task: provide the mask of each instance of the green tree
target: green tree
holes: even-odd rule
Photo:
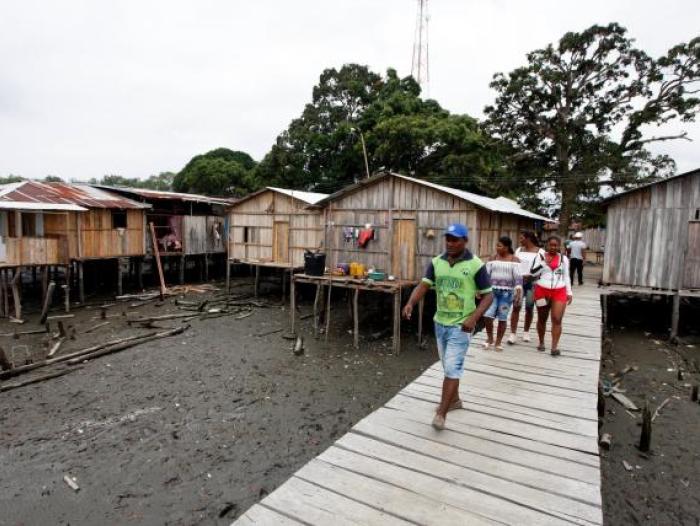
[[[0,176],[0,184],[6,184],[24,181],[26,179],[23,177],[18,175],[10,174],[6,176]]]
[[[522,176],[523,185],[550,189],[558,195],[560,228],[565,231],[574,215],[598,196],[601,186],[622,188],[668,174],[675,166],[667,156],[653,156],[646,147],[651,143],[688,137],[684,134],[645,136],[646,129],[674,120],[693,121],[700,101],[695,95],[700,77],[700,38],[674,47],[665,55],[655,60],[635,47],[624,28],[614,23],[606,26],[593,26],[580,33],[567,33],[554,45],[527,54],[527,64],[505,75],[498,72],[490,85],[498,92],[495,104],[486,108],[488,130],[509,148],[509,168]]]
[[[58,176],[52,175],[48,175],[44,177],[43,182],[64,182],[63,179]]]
[[[234,151],[224,148],[219,148],[195,157],[175,176],[172,184],[174,191],[199,193],[208,195],[229,196],[241,196],[257,188],[255,173],[256,162],[246,152]]]

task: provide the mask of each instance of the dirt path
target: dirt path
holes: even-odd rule
[[[278,307],[256,309],[251,316],[237,321],[229,317],[194,322],[184,335],[156,341],[92,361],[77,373],[0,394],[0,525],[39,524],[226,524],[273,489],[306,462],[318,454],[366,414],[381,405],[437,359],[432,351],[418,351],[413,340],[406,337],[401,356],[390,355],[390,340],[363,343],[361,351],[352,350],[345,317],[337,316],[330,345],[306,337],[306,354],[298,357],[291,353],[291,343],[278,333],[258,338],[256,334],[287,326],[287,312]],[[64,352],[131,333],[123,320],[115,317],[109,326],[68,343]],[[98,311],[82,309],[71,322],[79,328],[98,323]],[[3,337],[2,345],[26,345],[40,354],[41,336],[17,340]],[[171,301],[161,307],[143,306],[138,314],[176,312]],[[62,480],[66,473],[76,478],[80,491],[72,491]],[[14,327],[3,321],[0,332],[11,331]],[[310,321],[301,322],[308,336]],[[163,324],[177,325],[178,319]]]

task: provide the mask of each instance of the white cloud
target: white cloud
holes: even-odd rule
[[[79,1],[48,2],[3,0],[0,30],[0,175],[15,173],[37,178],[49,174],[84,179],[109,173],[140,177],[166,170],[179,170],[193,155],[221,146],[248,151],[259,160],[291,119],[299,115],[323,69],[349,62],[366,63],[378,72],[394,66],[403,75],[409,74],[416,4],[412,0],[298,1],[294,2],[190,1],[111,2]],[[594,23],[617,21],[626,26],[641,47],[654,55],[696,35],[700,6],[694,1],[669,2],[661,6],[650,1],[493,1],[433,0],[430,4],[431,95],[450,111],[478,115],[494,97],[487,85],[495,71],[507,71],[523,63],[525,53],[559,38],[565,31],[582,29]],[[690,142],[660,144],[655,150],[675,156],[681,171],[700,166],[700,151]],[[695,139],[700,139],[700,124],[685,125]]]

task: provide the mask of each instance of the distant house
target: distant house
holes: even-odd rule
[[[443,232],[448,223],[461,222],[470,228],[469,248],[478,255],[487,257],[493,254],[498,237],[506,234],[516,242],[520,231],[527,230],[541,230],[547,218],[522,208],[515,202],[504,197],[492,198],[394,173],[385,172],[346,187],[315,204],[324,209],[326,230],[325,249],[328,253],[327,265],[332,266],[353,261],[385,271],[399,279],[413,281],[419,280],[429,260],[444,250]],[[363,246],[358,241],[356,233],[367,228],[372,229],[372,239]]]
[[[160,255],[178,259],[180,267],[180,282],[184,281],[185,257],[198,256],[197,262],[201,262],[204,278],[208,277],[209,260],[215,256],[223,257],[226,252],[226,210],[236,200],[194,194],[135,188],[100,186],[98,188],[124,196],[151,206],[146,213],[147,224],[153,223]],[[154,253],[151,236],[147,228],[146,239],[146,254],[151,257]]]
[[[304,264],[304,250],[315,250],[322,247],[324,238],[321,220],[321,210],[313,205],[326,198],[326,194],[315,193],[271,187],[267,187],[242,198],[229,208],[229,259],[234,262],[283,268],[298,267]]]
[[[607,284],[638,288],[678,291],[700,289],[700,169],[698,169],[620,193],[606,200],[607,221],[606,255],[602,280]]]

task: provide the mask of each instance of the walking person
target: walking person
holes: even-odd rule
[[[570,280],[573,287],[575,273],[578,273],[578,284],[583,286],[583,266],[585,259],[585,250],[587,249],[587,245],[583,240],[583,235],[581,232],[577,232],[574,236],[574,240],[570,242],[568,249],[570,262]]]
[[[520,260],[515,256],[510,237],[502,235],[496,245],[496,255],[486,263],[486,267],[493,291],[493,301],[484,315],[487,340],[484,344],[484,348],[488,350],[492,345],[496,351],[503,351],[502,343],[507,327],[508,318],[511,307],[515,304],[520,304],[523,288],[523,282],[520,268],[521,264]],[[495,342],[493,332],[495,319],[498,320]]]
[[[537,278],[534,289],[534,297],[538,315],[537,323],[538,343],[537,351],[545,351],[545,335],[547,321],[551,314],[552,336],[551,355],[557,357],[560,353],[558,345],[562,330],[562,322],[566,306],[571,303],[573,298],[570,280],[568,257],[561,253],[561,240],[556,236],[550,236],[545,243],[546,252],[537,256],[533,264],[532,275]]]
[[[534,287],[533,278],[531,274],[533,263],[538,254],[544,255],[544,251],[539,246],[538,240],[534,233],[530,231],[525,231],[520,234],[519,241],[519,246],[514,255],[521,261],[520,269],[523,281],[522,302],[514,302],[513,305],[510,323],[510,334],[507,340],[508,344],[515,344],[517,340],[517,333],[520,316],[521,308],[525,308],[524,327],[522,339],[525,343],[530,341],[530,330],[534,316]]]
[[[444,429],[448,410],[462,408],[462,402],[459,397],[459,381],[463,374],[464,359],[476,324],[492,302],[491,287],[484,263],[466,248],[468,241],[468,228],[461,224],[452,224],[445,230],[445,251],[432,259],[427,268],[423,279],[415,288],[403,309],[403,318],[410,319],[415,305],[422,299],[431,288],[435,288],[437,295],[437,309],[434,317],[437,348],[444,372],[441,399],[432,423],[433,427],[439,430]],[[481,302],[476,306],[476,294],[481,294]]]

